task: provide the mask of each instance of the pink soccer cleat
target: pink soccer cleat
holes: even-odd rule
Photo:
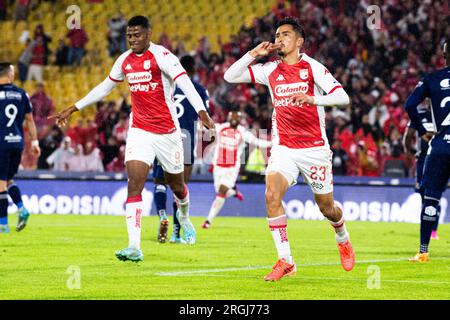
[[[205,229],[209,229],[211,226],[211,224],[209,220],[207,220],[203,223],[202,228]]]
[[[338,243],[338,247],[340,255],[341,263],[344,270],[349,271],[353,269],[355,262],[355,255],[351,244],[349,240],[345,241],[347,242],[342,243]]]

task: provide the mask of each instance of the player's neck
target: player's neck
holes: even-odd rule
[[[11,84],[12,82],[7,78],[0,78],[0,85],[2,85]]]
[[[297,52],[299,51],[295,51],[283,57],[282,60],[285,64],[292,65],[293,65],[299,62],[302,58],[302,53]]]

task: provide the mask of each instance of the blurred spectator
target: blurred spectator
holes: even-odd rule
[[[119,119],[119,120],[113,129],[112,135],[116,138],[118,143],[123,145],[126,141],[128,126],[129,126],[128,121],[128,117],[125,113],[121,113]]]
[[[60,147],[51,154],[46,160],[48,164],[53,170],[60,171],[69,171],[69,164],[70,160],[74,153],[74,151],[71,147],[71,137],[66,136],[63,141]]]
[[[29,7],[31,2],[31,0],[16,0],[15,14],[14,14],[16,22],[21,20],[23,21],[27,19]]]
[[[116,54],[120,54],[126,51],[127,46],[126,45],[126,32],[127,20],[123,16],[122,12],[117,12],[108,22],[108,50],[111,57],[115,56]]]
[[[104,167],[107,168],[111,161],[113,161],[119,154],[119,149],[120,143],[119,145],[116,139],[114,136],[108,138],[107,143],[104,145],[100,145],[100,150],[102,153],[103,158],[102,162]]]
[[[21,82],[22,87],[24,83],[27,80],[29,67],[32,57],[35,44],[35,41],[28,38],[27,39],[25,45],[25,47],[21,55],[20,54],[18,65],[19,79]]]
[[[79,29],[70,29],[66,36],[70,41],[70,45],[68,55],[68,61],[70,65],[76,64],[78,67],[81,63],[82,58],[85,54],[85,46],[89,39],[85,31],[82,27]]]
[[[117,157],[116,157],[109,163],[107,167],[107,171],[112,172],[124,172],[125,170],[125,166],[124,162],[125,158],[125,145],[122,145],[119,150]]]
[[[63,134],[61,130],[58,126],[54,125],[55,126],[45,126],[40,128],[39,133],[40,143],[39,143],[41,150],[41,154],[38,161],[38,169],[49,169],[49,166],[46,160],[59,146],[63,139]]]
[[[30,81],[34,79],[38,82],[43,82],[43,69],[45,62],[45,52],[44,37],[39,37],[34,40],[35,42],[32,50],[32,54],[29,67],[28,69],[27,80]]]
[[[2,21],[6,20],[7,16],[8,4],[8,0],[0,0],[0,21]]]
[[[50,121],[46,118],[55,112],[55,108],[52,99],[46,94],[45,89],[43,83],[38,83],[36,87],[36,91],[30,98],[33,107],[32,111],[36,126],[38,129],[47,124]]]
[[[55,64],[56,65],[60,67],[60,69],[64,66],[68,65],[69,63],[68,57],[69,49],[69,48],[65,43],[64,39],[60,39],[58,42],[58,46],[56,51],[56,55]]]
[[[38,41],[42,41],[42,44],[44,48],[44,65],[48,65],[48,58],[51,53],[51,51],[49,48],[49,43],[50,43],[52,39],[49,35],[45,33],[43,24],[40,24],[36,26],[34,33],[34,40],[40,42]]]
[[[85,146],[85,150],[83,160],[85,164],[85,168],[84,169],[85,171],[94,172],[103,172],[104,170],[100,154],[100,150],[96,147],[92,141],[88,141]]]
[[[333,175],[346,175],[347,173],[347,165],[349,158],[347,154],[343,148],[342,147],[342,142],[340,138],[337,138],[334,142],[334,143],[331,149],[332,149],[333,154],[332,163],[332,169]]]
[[[358,144],[357,154],[356,173],[357,176],[380,176],[380,167],[378,158],[376,150],[372,147],[375,145],[368,146],[364,140],[360,140]]]
[[[86,165],[85,158],[83,154],[83,149],[82,145],[79,144],[75,144],[74,148],[74,152],[72,156],[67,160],[68,164],[68,167],[69,171],[76,172],[82,172],[86,171]]]

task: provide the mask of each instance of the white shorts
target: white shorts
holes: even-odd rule
[[[285,146],[276,145],[271,148],[271,155],[268,161],[268,166],[266,169],[266,175],[271,172],[278,172],[283,175],[291,186],[296,185],[299,174],[303,176],[304,181],[309,185],[314,194],[325,194],[333,192],[332,159],[332,151],[327,147],[323,147],[299,149],[292,149]]]
[[[170,134],[157,134],[133,127],[128,130],[126,143],[125,162],[133,160],[141,161],[147,164],[151,167],[156,156],[164,171],[173,174],[177,174],[183,172],[184,168],[184,160],[183,145],[180,132],[178,130]]]
[[[231,189],[235,186],[237,178],[238,178],[240,166],[234,167],[222,167],[215,165],[214,168],[213,173],[214,185],[216,193],[217,193],[221,185],[223,185]]]

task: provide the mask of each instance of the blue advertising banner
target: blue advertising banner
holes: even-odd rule
[[[65,180],[16,180],[22,191],[24,204],[32,214],[66,214],[89,215],[124,215],[127,190],[125,181],[87,181]],[[337,185],[334,190],[335,200],[342,208],[347,221],[358,220],[376,222],[407,222],[416,223],[420,221],[421,200],[419,194],[415,193],[412,187],[406,186]],[[245,201],[241,202],[235,198],[228,198],[219,216],[265,217],[264,184],[260,183],[239,183],[239,189],[244,195]],[[299,184],[289,189],[284,199],[284,205],[289,219],[319,220],[324,219],[314,202],[310,188],[304,184]],[[215,196],[213,182],[191,182],[189,185],[192,216],[207,216],[211,204]],[[153,201],[153,183],[148,182],[143,193],[144,208],[143,215],[154,214]],[[450,198],[450,191],[446,190],[441,199],[441,207],[440,222],[450,222],[450,216],[446,217]],[[10,202],[9,212],[14,212],[17,208]],[[168,211],[171,212],[171,196],[168,196]]]

